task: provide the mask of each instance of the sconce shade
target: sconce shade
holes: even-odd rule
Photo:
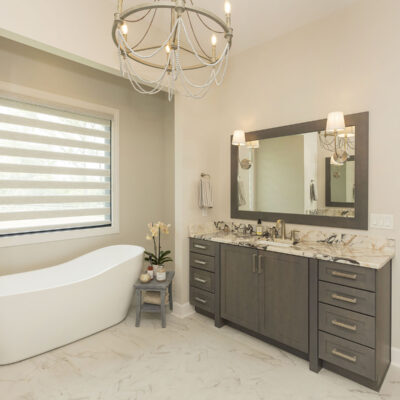
[[[245,133],[243,130],[235,130],[233,134],[232,143],[232,145],[239,146],[246,146]]]
[[[326,130],[326,132],[330,133],[335,132],[342,131],[345,129],[345,125],[344,116],[343,112],[330,112],[328,115]]]
[[[260,145],[259,144],[259,140],[256,140],[252,141],[246,142],[246,146],[250,149],[258,149]]]

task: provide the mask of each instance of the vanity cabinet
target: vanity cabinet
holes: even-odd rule
[[[224,244],[198,239],[190,239],[190,301],[198,311],[214,317],[216,326],[220,327],[225,323],[230,323],[259,338],[272,343],[309,360],[311,370],[317,372],[324,367],[378,391],[390,364],[391,350],[391,262],[379,269],[375,269],[276,252],[262,250],[230,244]]]
[[[259,303],[260,305],[259,332],[267,337],[304,353],[308,353],[308,327],[309,323],[308,312],[309,307],[308,300],[308,259],[306,258],[283,254],[263,251],[259,251],[260,263],[260,282]]]
[[[391,354],[391,267],[390,263],[377,270],[325,261],[319,261],[318,290],[318,330],[318,356],[324,366],[374,389],[379,389],[390,364]]]
[[[304,353],[308,353],[308,259],[289,255],[256,250],[248,248],[229,245],[221,245],[221,314],[222,318]]]
[[[220,245],[216,243],[194,239],[190,239],[190,252],[189,256],[190,268],[190,303],[194,306],[196,310],[205,312],[214,317],[216,326],[222,326],[220,315]]]
[[[227,245],[221,245],[221,316],[226,319],[243,327],[254,331],[258,331],[259,321],[259,276],[257,270],[257,259],[258,255],[257,250],[242,247]]]

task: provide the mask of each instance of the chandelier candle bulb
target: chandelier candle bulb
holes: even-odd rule
[[[124,23],[120,26],[122,27],[120,28],[123,35],[127,35],[128,33],[128,27],[126,23]]]
[[[225,1],[224,7],[225,11],[226,16],[227,15],[230,15],[231,13],[231,3],[229,1]]]
[[[212,35],[211,39],[212,49],[212,61],[215,62],[216,60],[216,49],[217,39],[216,35]]]

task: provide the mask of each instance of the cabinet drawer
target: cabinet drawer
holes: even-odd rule
[[[373,380],[375,380],[375,350],[323,332],[319,332],[319,358],[345,369]]]
[[[203,270],[191,267],[190,272],[190,284],[198,288],[206,290],[210,292],[214,293],[215,286],[214,285],[214,273],[213,273]]]
[[[375,291],[375,270],[343,264],[325,261],[319,261],[319,279],[325,281],[371,291]]]
[[[319,306],[319,329],[332,334],[375,349],[375,318],[362,314],[332,306],[320,303]]]
[[[191,251],[202,254],[213,256],[215,256],[217,252],[217,248],[218,244],[212,242],[199,239],[190,239],[190,251]]]
[[[190,255],[190,266],[193,267],[209,271],[214,272],[215,266],[215,258],[211,256],[204,255],[191,252]]]
[[[373,316],[375,315],[375,293],[330,283],[319,281],[319,301],[325,303],[358,312]]]
[[[194,306],[209,312],[214,313],[214,294],[211,293],[191,286],[190,291],[190,303]]]

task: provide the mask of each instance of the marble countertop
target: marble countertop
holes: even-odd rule
[[[289,247],[280,247],[272,245],[266,245],[260,241],[265,242],[266,238],[253,235],[241,235],[235,232],[226,232],[218,230],[213,232],[197,232],[190,231],[189,237],[221,243],[253,248],[275,252],[318,259],[376,269],[380,269],[390,261],[394,257],[395,253],[394,241],[389,240],[387,241],[372,240],[371,238],[347,234],[330,236],[326,235],[322,236],[314,231],[314,234],[303,235],[299,242]]]

